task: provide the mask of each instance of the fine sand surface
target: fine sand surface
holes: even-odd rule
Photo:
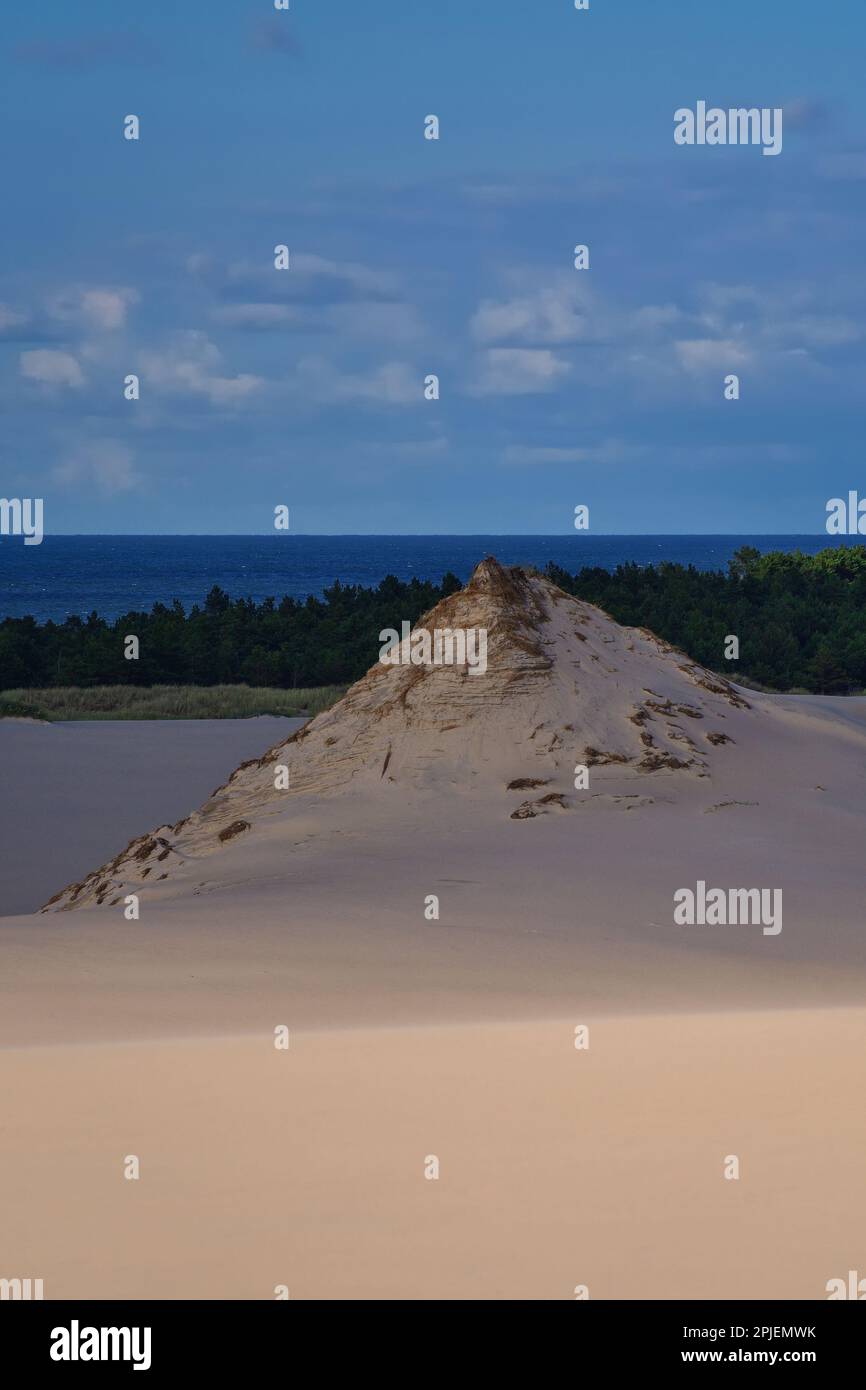
[[[295,1299],[572,1299],[579,1284],[594,1298],[826,1298],[826,1281],[862,1266],[866,1117],[861,1098],[866,1010],[814,1011],[592,1020],[589,1051],[574,1050],[572,1020],[527,1024],[300,1033],[280,1052],[270,1037],[1,1051],[0,1092],[5,1133],[2,1208],[4,1270],[44,1278],[46,1298],[272,1298],[279,1284]],[[123,1161],[133,1153],[140,1161],[139,1181],[124,1180]],[[728,1156],[739,1156],[740,1180],[724,1179]],[[432,1155],[440,1161],[437,1181],[423,1176]]]
[[[680,653],[535,580],[489,565],[431,617],[491,630],[488,673],[379,666],[295,737],[240,769],[193,814],[175,822],[176,806],[136,820],[134,846],[90,796],[100,849],[42,914],[0,921],[0,1106],[4,1154],[0,1217],[4,1277],[43,1277],[47,1297],[271,1297],[284,1284],[295,1298],[571,1299],[580,1284],[595,1298],[826,1298],[826,1281],[866,1267],[866,938],[862,868],[866,826],[866,701],[751,695],[694,666]],[[783,890],[783,926],[676,924],[673,894],[695,884]],[[35,830],[44,858],[43,901],[55,883],[51,838]],[[71,808],[63,828],[81,861],[78,818]],[[139,1181],[122,1176],[128,1154],[141,1160]],[[574,788],[574,768],[589,764],[590,786]],[[273,1046],[279,1027],[291,1030],[287,1052]],[[573,1046],[579,1026],[589,1028],[589,1049]],[[137,921],[123,915],[130,894],[140,905]],[[424,1178],[431,1155],[441,1164],[438,1180]],[[735,1156],[740,1178],[723,1176]]]
[[[0,916],[35,911],[53,892],[92,867],[115,842],[119,848],[151,822],[178,819],[197,805],[241,761],[259,754],[304,721],[261,717],[247,720],[113,721],[36,722],[0,719],[0,764],[3,774],[3,852],[0,858]],[[50,860],[46,861],[45,844],[51,845]]]

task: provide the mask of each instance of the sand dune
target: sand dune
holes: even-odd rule
[[[752,695],[536,577],[489,563],[423,622],[488,629],[488,671],[377,665],[335,707],[239,770],[193,814],[118,845],[105,824],[105,864],[58,894],[41,916],[5,919],[0,930],[0,1084],[10,1143],[0,1210],[8,1260],[46,1281],[47,1295],[271,1298],[278,1283],[300,1298],[569,1298],[582,1282],[594,1297],[824,1297],[826,1280],[863,1265],[865,1136],[862,1106],[866,973],[862,908],[866,701]],[[673,895],[697,883],[783,890],[784,926],[677,924]],[[141,1181],[123,1180],[123,1156],[140,1155]],[[574,1050],[575,1026],[590,1027],[590,1050]],[[277,1026],[292,1030],[288,1053],[273,1048]],[[722,1176],[728,1155],[741,1161],[739,1181]],[[440,1158],[439,1180],[424,1179],[426,1156]],[[128,895],[138,898],[139,920],[123,915]],[[589,785],[575,787],[575,767],[588,767]]]
[[[464,825],[474,842],[492,830],[510,854],[516,842],[504,822],[570,819],[569,840],[577,847],[601,811],[617,810],[620,818],[603,834],[627,853],[625,818],[639,818],[639,839],[656,853],[660,819],[668,814],[690,825],[704,855],[739,837],[760,840],[764,864],[768,840],[787,846],[792,831],[806,843],[830,823],[843,842],[862,815],[862,774],[866,759],[866,701],[836,701],[843,717],[828,716],[819,702],[751,696],[696,664],[648,632],[621,627],[599,609],[568,597],[548,581],[487,561],[481,564],[464,590],[441,603],[416,626],[422,629],[484,629],[490,633],[487,672],[481,676],[458,666],[375,665],[339,702],[260,758],[244,763],[196,813],[140,836],[107,863],[50,900],[50,911],[118,903],[133,889],[148,902],[187,897],[201,889],[291,876],[296,847],[318,843],[330,858],[347,836],[376,848],[391,833]],[[535,860],[549,833],[524,824],[520,850]],[[577,766],[588,768],[589,787],[575,788]],[[725,831],[696,817],[724,813]]]

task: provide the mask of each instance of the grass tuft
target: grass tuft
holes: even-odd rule
[[[202,687],[160,685],[149,687],[121,686],[67,687],[0,690],[0,717],[24,717],[52,721],[85,720],[125,720],[249,718],[264,715],[295,717],[314,716],[332,705],[344,694],[344,687],[336,686],[289,690],[237,684]]]

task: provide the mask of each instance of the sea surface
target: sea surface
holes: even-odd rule
[[[39,621],[62,621],[70,614],[86,615],[93,611],[108,619],[179,599],[186,609],[201,603],[212,586],[218,585],[232,597],[273,598],[318,596],[337,579],[344,585],[375,586],[386,576],[438,580],[449,570],[464,581],[481,558],[491,553],[506,564],[527,564],[543,568],[550,560],[572,572],[588,565],[611,569],[624,562],[647,564],[670,561],[705,569],[724,569],[733,553],[744,543],[766,550],[802,550],[810,555],[841,541],[824,535],[706,535],[574,536],[47,536],[39,546],[25,546],[21,537],[0,537],[0,618],[31,615]]]

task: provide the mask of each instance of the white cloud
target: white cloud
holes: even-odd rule
[[[365,340],[384,339],[390,342],[407,342],[416,340],[422,332],[415,307],[406,303],[380,300],[352,300],[344,303],[320,305],[304,303],[249,302],[216,306],[211,313],[212,320],[222,326],[244,330],[263,331],[278,328],[294,327],[302,331],[317,330],[336,333],[343,337],[359,337]]]
[[[584,448],[575,448],[525,445],[511,445],[506,448],[503,458],[506,464],[520,466],[554,464],[571,464],[591,461],[593,457],[592,451]]]
[[[483,352],[477,375],[467,391],[471,395],[520,395],[541,393],[552,390],[560,379],[570,371],[569,364],[549,350],[541,350],[510,348],[494,348]]]
[[[781,341],[791,341],[797,339],[808,347],[819,348],[840,346],[859,341],[864,334],[859,324],[840,315],[834,316],[806,315],[781,323],[778,329],[778,336]]]
[[[502,301],[484,300],[472,318],[470,326],[473,337],[478,341],[487,343],[507,341],[554,345],[583,340],[592,335],[590,320],[585,308],[579,303],[577,291],[563,287],[548,287],[531,294]]]
[[[81,387],[86,379],[77,360],[72,354],[63,351],[44,349],[25,351],[20,354],[19,363],[21,374],[26,378],[50,387],[66,386],[71,387]]]
[[[741,340],[748,334],[749,345],[759,347],[763,353],[795,350],[805,348],[818,350],[846,345],[862,340],[863,332],[860,322],[842,312],[849,305],[835,305],[836,312],[827,312],[826,300],[817,301],[814,291],[808,286],[778,288],[764,290],[743,283],[729,286],[712,283],[702,287],[700,323],[713,334],[723,338]]]
[[[65,487],[85,487],[93,484],[101,492],[111,495],[129,491],[137,487],[142,479],[135,471],[132,453],[127,446],[116,441],[104,440],[83,445],[51,472],[52,482]]]
[[[49,301],[48,311],[51,316],[62,321],[76,323],[98,331],[114,331],[124,326],[128,308],[139,301],[139,295],[134,289],[121,287],[116,288],[94,287],[89,288],[71,287],[56,295]]]
[[[624,377],[654,392],[676,390],[678,376],[709,377],[715,372],[738,372],[746,366],[780,382],[793,372],[820,370],[820,355],[864,341],[866,334],[847,303],[819,301],[812,286],[759,288],[744,282],[698,284],[695,288],[695,303],[682,306],[671,300],[630,307],[604,303],[582,273],[559,274],[543,287],[533,284],[533,272],[514,267],[505,276],[513,295],[483,300],[470,320],[470,332],[477,342],[490,345],[483,365],[468,391],[471,395],[520,394],[548,390],[569,370],[564,347],[593,345],[593,352],[580,358],[582,380],[605,389]],[[517,355],[531,348],[539,354],[535,358]]]
[[[217,406],[229,406],[241,403],[260,390],[265,384],[264,378],[243,373],[232,376],[221,374],[222,354],[201,330],[188,330],[175,334],[168,348],[158,351],[147,350],[140,355],[142,379],[152,386],[171,393],[201,396]]]
[[[186,265],[190,273],[209,282],[215,287],[229,288],[236,295],[244,286],[250,294],[250,301],[270,298],[277,283],[277,293],[293,294],[302,290],[308,292],[318,282],[315,302],[327,303],[344,298],[347,287],[357,297],[393,299],[399,292],[399,278],[392,272],[349,261],[344,262],[331,260],[316,254],[300,251],[290,245],[290,268],[284,272],[276,272],[272,262],[239,261],[223,267],[210,256],[195,255],[187,258]]]
[[[105,330],[114,330],[123,327],[126,317],[127,308],[138,301],[137,292],[128,289],[116,290],[95,289],[83,291],[81,305],[83,315],[94,327]]]
[[[212,319],[221,325],[246,329],[267,329],[285,326],[297,322],[299,318],[297,311],[289,305],[272,303],[243,303],[219,306],[212,311]]]
[[[397,291],[398,280],[392,272],[367,267],[359,263],[333,261],[311,253],[291,252],[289,274],[319,276],[325,278],[340,280],[348,283],[361,292],[371,294],[392,294]],[[241,270],[241,274],[249,273],[247,268]]]
[[[322,403],[353,401],[365,401],[393,405],[404,405],[424,402],[423,376],[404,363],[394,361],[388,362],[370,371],[354,373],[341,371],[322,358],[305,358],[298,362],[295,377],[295,384],[302,397]]]
[[[739,343],[730,339],[693,339],[674,342],[675,352],[684,370],[698,374],[711,370],[733,369],[747,365],[751,358],[750,352]]]
[[[665,305],[651,305],[643,306],[632,314],[628,324],[629,337],[635,336],[643,338],[684,323],[689,317],[675,305],[667,304]]]
[[[606,440],[593,447],[571,447],[513,444],[506,448],[503,457],[504,464],[515,466],[538,466],[564,464],[595,464],[619,462],[639,455],[643,450],[638,446],[627,445],[617,440]]]

